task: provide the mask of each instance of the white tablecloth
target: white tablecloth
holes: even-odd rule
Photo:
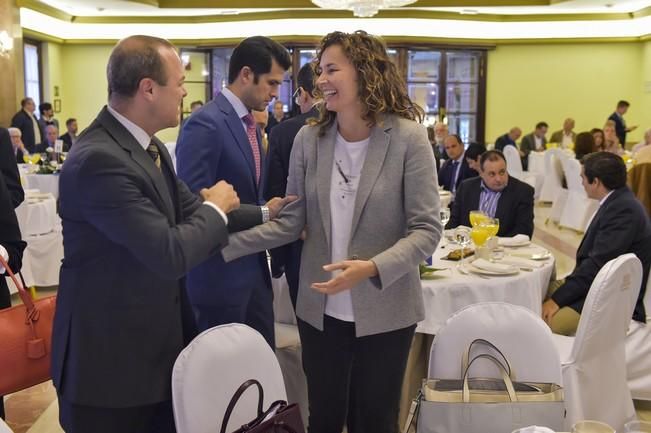
[[[48,193],[35,195],[27,193],[25,201],[15,210],[16,214],[23,237],[50,233],[58,226],[60,226],[60,220],[56,212],[56,202],[54,196]]]
[[[28,287],[33,286],[38,286],[42,287],[51,286],[55,286],[59,284],[59,272],[63,255],[63,240],[60,228],[46,235],[36,236],[24,236],[23,238],[27,243],[27,247],[24,252],[22,272]],[[8,277],[7,280],[11,293],[15,293],[16,289]]]
[[[51,193],[57,200],[59,196],[59,174],[23,174],[22,177],[25,180],[24,189],[37,189],[44,193]]]
[[[526,307],[539,314],[554,266],[554,259],[548,259],[541,268],[537,268],[532,271],[520,271],[517,275],[509,276],[492,276],[486,279],[473,274],[463,275],[457,271],[456,266],[458,262],[439,260],[449,252],[460,247],[454,244],[448,244],[443,248],[438,248],[433,257],[433,268],[449,268],[449,270],[436,272],[432,280],[422,280],[426,319],[418,324],[416,332],[427,334],[435,334],[450,316],[461,308],[478,302],[497,301],[502,301]],[[514,248],[506,251],[518,251]],[[467,261],[472,260],[471,256]]]

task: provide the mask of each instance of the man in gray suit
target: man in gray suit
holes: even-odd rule
[[[520,145],[520,153],[522,160],[523,169],[527,170],[528,162],[528,156],[531,151],[545,151],[547,141],[545,135],[549,125],[545,122],[540,122],[536,124],[535,130],[531,133],[524,136]]]
[[[192,334],[192,314],[188,311],[183,278],[189,270],[220,250],[228,241],[228,228],[237,222],[245,228],[263,221],[259,207],[239,208],[239,199],[232,186],[223,181],[201,191],[203,201],[174,176],[170,157],[165,147],[154,135],[158,130],[178,125],[180,102],[185,95],[183,67],[174,47],[166,40],[145,36],[132,36],[119,42],[111,54],[107,69],[109,101],[72,149],[60,176],[60,214],[63,223],[64,249],[52,343],[52,377],[59,397],[60,421],[67,433],[83,432],[166,433],[175,431],[171,403],[171,371],[176,358]]]

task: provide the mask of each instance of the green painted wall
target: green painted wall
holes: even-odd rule
[[[651,126],[649,115],[649,100],[643,98],[642,71],[644,52],[646,52],[647,76],[651,76],[651,48],[648,43],[600,43],[592,44],[502,45],[488,53],[486,125],[486,141],[492,142],[512,126],[520,126],[525,134],[531,132],[538,121],[546,121],[550,126],[550,133],[561,128],[563,120],[567,117],[573,117],[576,122],[575,131],[579,132],[602,126],[607,118],[614,110],[618,100],[625,99],[632,103],[626,118],[628,125],[641,125],[639,129],[629,135],[626,141],[639,141],[645,124]]]

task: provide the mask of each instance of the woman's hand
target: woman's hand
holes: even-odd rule
[[[323,266],[324,270],[330,272],[338,270],[343,271],[327,282],[317,283],[313,283],[311,287],[315,290],[323,294],[332,295],[341,292],[345,290],[349,290],[363,280],[377,275],[378,271],[374,262],[369,260],[347,260],[336,263],[330,264]]]

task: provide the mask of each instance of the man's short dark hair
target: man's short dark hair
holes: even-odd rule
[[[487,151],[486,147],[482,144],[478,143],[471,143],[465,151],[465,158],[470,159],[477,161],[481,156],[481,155]]]
[[[614,153],[606,152],[598,152],[585,155],[581,161],[584,168],[584,174],[589,183],[593,182],[597,177],[608,190],[614,190],[622,187],[626,185],[627,176],[626,171],[626,166],[622,158]]]
[[[72,123],[77,121],[77,119],[75,118],[71,118],[67,119],[65,123],[67,128],[68,127],[69,127]]]
[[[21,103],[21,108],[24,108],[29,101],[33,102],[33,98],[29,97],[27,97],[22,99],[20,105]]]
[[[630,105],[630,103],[628,101],[624,100],[619,100],[617,104],[617,108],[625,107],[629,107]]]
[[[159,49],[164,48],[175,49],[173,45],[165,39],[150,36],[136,35],[122,40],[118,43],[111,53],[107,67],[108,94],[110,99],[113,94],[125,97],[130,97],[134,96],[141,81],[146,78],[150,78],[160,85],[165,85],[168,79],[164,64]]]
[[[259,75],[269,73],[272,66],[272,58],[286,71],[291,65],[291,59],[288,51],[279,43],[269,38],[261,36],[253,36],[245,39],[236,46],[232,53],[229,64],[229,72],[228,81],[231,85],[235,80],[243,67],[247,66],[254,72],[254,83],[258,83]]]
[[[464,147],[464,144],[461,138],[458,134],[449,134],[448,137],[453,137],[455,140],[460,146]]]
[[[542,121],[536,124],[535,129],[548,128],[548,124],[546,122]]]
[[[298,73],[297,78],[297,86],[308,92],[313,97],[314,84],[315,78],[314,67],[311,61],[302,66]]]
[[[44,102],[39,105],[39,111],[41,115],[45,113],[47,111],[52,110],[52,104],[48,102]]]
[[[503,160],[506,165],[506,160],[502,152],[498,150],[488,150],[481,155],[480,160],[480,166],[482,170],[483,170],[485,162],[488,161],[494,161]]]

